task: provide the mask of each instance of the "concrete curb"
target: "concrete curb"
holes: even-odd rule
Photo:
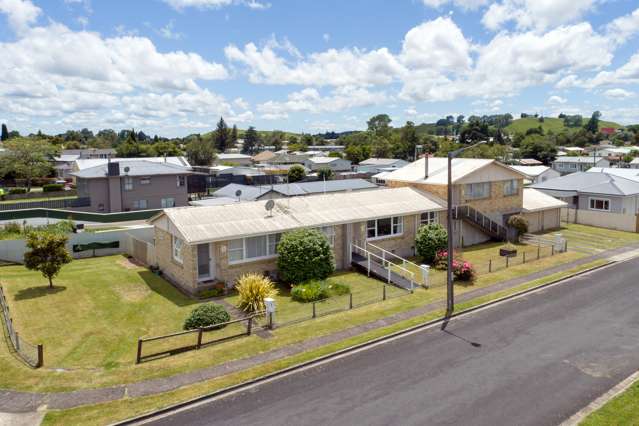
[[[125,420],[111,424],[111,426],[123,426],[143,424],[153,419],[200,405],[225,396],[255,387],[261,384],[269,382],[293,373],[317,366],[348,355],[424,330],[440,324],[444,324],[452,319],[470,314],[533,293],[585,274],[608,267],[619,262],[611,260],[604,264],[589,268],[549,282],[460,311],[454,313],[449,317],[442,317],[432,320],[383,336],[307,361],[231,386],[179,403]]]
[[[565,421],[560,424],[560,426],[575,426],[579,424],[588,417],[588,416],[602,407],[607,403],[627,390],[636,382],[639,380],[639,370],[619,383],[611,389],[592,402]]]

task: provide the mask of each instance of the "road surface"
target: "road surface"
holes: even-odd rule
[[[572,279],[564,284],[451,321],[444,332],[440,327],[422,331],[240,393],[155,420],[153,425],[323,425],[557,425],[639,368],[639,258]]]

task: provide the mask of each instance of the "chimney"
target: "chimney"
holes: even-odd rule
[[[425,153],[424,156],[425,164],[424,175],[424,179],[427,179],[429,176],[429,164],[428,153]]]
[[[108,176],[119,176],[120,174],[119,162],[110,162],[109,160],[108,165]]]

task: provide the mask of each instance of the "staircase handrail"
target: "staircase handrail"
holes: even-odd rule
[[[356,252],[355,249],[362,253],[363,255],[368,257],[369,261],[371,257],[376,258],[381,260],[381,266],[388,271],[388,280],[390,283],[390,274],[392,271],[392,267],[397,268],[406,273],[410,276],[411,286],[411,292],[415,282],[415,273],[401,266],[393,264],[392,262],[380,256],[375,254],[364,248],[356,244],[351,242],[351,252]]]

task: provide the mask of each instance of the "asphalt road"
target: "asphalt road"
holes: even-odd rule
[[[160,425],[432,425],[439,424],[474,425],[557,425],[639,368],[639,258],[571,280],[566,283],[450,322],[445,331],[438,328],[423,331],[260,386],[244,392],[162,418],[151,424]]]

